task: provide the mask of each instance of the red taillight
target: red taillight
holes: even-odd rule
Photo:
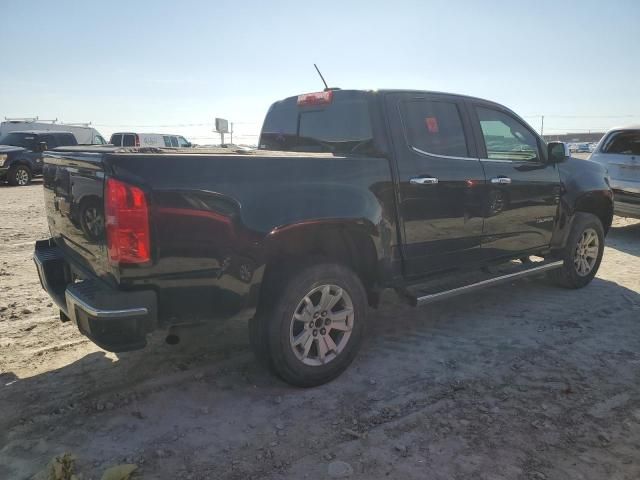
[[[320,92],[304,94],[298,96],[297,101],[297,106],[303,106],[318,105],[331,104],[333,96],[333,91],[329,90],[329,91]]]
[[[138,264],[150,261],[150,240],[148,207],[145,195],[141,189],[112,178],[108,178],[106,183],[105,196],[105,217],[108,254],[112,264]]]
[[[135,138],[135,147],[140,147],[140,140],[138,135],[136,133]]]

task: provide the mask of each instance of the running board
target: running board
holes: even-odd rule
[[[518,265],[515,271],[479,280],[477,276],[475,276],[475,283],[469,283],[438,291],[437,288],[433,288],[436,284],[429,288],[423,288],[419,285],[403,290],[402,294],[407,297],[411,304],[418,307],[437,301],[453,297],[462,294],[471,292],[506,282],[545,272],[554,269],[559,268],[563,266],[563,261],[559,261],[541,262]],[[451,287],[451,282],[446,282]]]

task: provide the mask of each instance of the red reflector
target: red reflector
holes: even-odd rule
[[[150,261],[150,241],[148,207],[144,192],[138,188],[112,178],[107,178],[105,193],[105,217],[108,254],[111,264],[138,264]]]
[[[333,91],[329,90],[329,91],[320,92],[304,94],[298,96],[297,101],[297,105],[300,106],[319,105],[328,104],[332,103]]]

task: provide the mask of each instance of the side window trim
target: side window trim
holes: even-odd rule
[[[418,148],[409,144],[407,145],[410,149],[419,154],[431,157],[436,157],[446,159],[464,160],[477,162],[478,158],[476,157],[467,157],[451,156],[425,151]]]
[[[406,147],[416,153],[429,157],[433,157],[445,159],[475,161],[477,162],[479,157],[470,120],[464,105],[458,98],[451,98],[447,96],[423,95],[410,94],[398,99],[396,106],[397,114],[402,126],[402,134],[404,141]],[[439,102],[454,104],[459,115],[466,143],[468,155],[467,157],[453,156],[430,152],[421,149],[412,145],[408,137],[405,119],[402,109],[402,104],[416,101]]]
[[[477,138],[478,155],[482,161],[495,163],[540,164],[545,164],[545,157],[543,153],[544,148],[540,141],[538,134],[534,131],[525,123],[511,113],[495,105],[487,105],[477,102],[472,101],[467,104],[470,116],[474,125],[474,133]],[[538,152],[538,156],[536,161],[530,160],[502,159],[492,159],[488,158],[488,153],[484,136],[477,111],[477,108],[483,108],[495,111],[501,113],[510,118],[518,123],[524,128],[535,138]]]

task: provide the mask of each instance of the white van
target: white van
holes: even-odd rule
[[[29,120],[14,120],[8,119],[0,124],[0,138],[10,132],[17,131],[62,131],[72,133],[76,139],[78,144],[99,145],[107,144],[105,140],[96,129],[87,125],[68,124],[51,122],[50,123],[42,122],[38,122],[37,119]]]
[[[117,132],[112,135],[109,143],[116,146],[131,147],[184,148],[189,148],[193,145],[182,136],[173,134],[138,133],[129,132]]]

